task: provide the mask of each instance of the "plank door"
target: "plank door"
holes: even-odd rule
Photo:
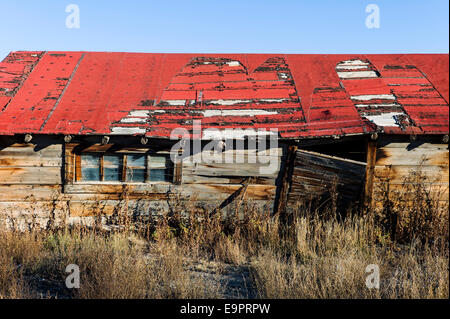
[[[288,205],[291,206],[317,199],[322,200],[327,200],[333,188],[337,190],[340,200],[347,203],[352,202],[358,202],[361,198],[365,177],[366,163],[323,154],[315,152],[302,150],[296,150],[295,159],[293,165],[289,191],[288,196]]]

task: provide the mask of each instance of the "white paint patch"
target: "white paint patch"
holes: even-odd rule
[[[225,100],[221,99],[219,100],[210,100],[206,101],[210,104],[217,105],[222,105],[227,106],[245,103],[249,103],[253,102],[256,103],[260,102],[273,103],[282,103],[288,100],[289,99],[270,99],[246,100]]]
[[[124,118],[119,122],[124,123],[144,123],[146,122],[146,118],[140,118],[126,117],[128,118]]]
[[[234,139],[238,139],[243,138],[246,136],[267,136],[272,135],[276,136],[278,134],[275,132],[266,130],[244,129],[228,129],[220,130],[211,128],[213,129],[207,129],[203,130],[202,139],[207,140],[215,140]]]
[[[141,110],[137,111],[131,111],[129,114],[130,117],[147,117],[149,115],[149,111],[145,110]]]
[[[186,101],[187,100],[161,100],[161,102],[164,102],[172,106],[181,106],[185,105]]]
[[[399,107],[400,105],[396,103],[386,103],[384,104],[357,104],[354,106],[358,107],[362,107],[360,108],[366,107],[370,107],[374,108],[381,107]]]
[[[389,112],[391,113],[386,113],[378,115],[368,116],[363,116],[366,118],[371,121],[378,126],[383,126],[381,127],[388,126],[395,126],[399,127],[394,118],[394,116],[403,115],[405,114],[402,112]]]
[[[142,128],[134,127],[113,127],[112,130],[111,134],[122,135],[143,134],[146,132],[146,129]]]
[[[237,61],[229,61],[231,62],[227,62],[228,66],[233,67],[239,66],[241,64]]]
[[[340,62],[338,65],[369,65],[369,63],[361,61],[362,60],[356,59],[354,60],[348,60]]]
[[[217,100],[209,100],[208,103],[216,105],[233,105],[243,103],[248,103],[252,101],[250,100],[226,100],[221,99]]]
[[[336,70],[354,70],[367,69],[367,66],[365,65],[337,65],[336,68]]]
[[[149,111],[149,115],[152,114],[162,114],[167,112],[164,110],[152,110],[154,111]]]
[[[353,72],[351,71],[349,72],[337,72],[338,76],[342,79],[359,78],[376,78],[378,77],[375,71],[357,71]]]
[[[395,100],[396,98],[394,95],[390,94],[381,94],[379,95],[361,95],[353,96],[349,97],[353,100],[355,100],[366,101],[376,99],[380,99]]]
[[[207,110],[203,111],[204,117],[223,116],[246,116],[265,115],[271,115],[278,114],[278,112],[273,111],[269,111],[257,109],[244,109],[240,110]]]

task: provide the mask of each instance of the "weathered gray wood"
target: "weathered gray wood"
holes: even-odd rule
[[[195,166],[196,165],[191,165],[187,166],[183,165],[183,177],[191,175],[214,176],[220,177],[237,176],[260,176],[276,178],[278,175],[279,168],[281,164],[279,160],[278,164],[274,165],[274,171],[271,173],[264,173],[264,171],[261,171],[261,167],[269,167],[256,164],[240,164],[234,163],[230,164],[224,163],[219,163],[205,164],[199,163]]]
[[[115,196],[120,193],[144,197],[147,196],[152,197],[152,194],[162,194],[159,198],[163,199],[170,194],[178,194],[200,200],[223,200],[243,185],[237,184],[199,184],[175,185],[167,183],[153,184],[128,184],[128,189],[124,189],[122,184],[96,184],[79,184],[67,185],[65,188],[66,194],[70,195],[77,194],[92,194],[93,196],[97,194],[111,194]],[[276,187],[271,185],[249,185],[247,189],[247,196],[251,199],[272,199],[276,191]]]
[[[391,166],[376,166],[374,172],[375,177],[378,179],[388,179],[392,182],[402,182],[405,178],[407,176],[413,172],[419,172],[425,176],[431,181],[445,182],[449,182],[449,167],[446,165],[424,165],[420,166],[414,165],[393,165]]]
[[[297,201],[302,201],[313,198],[316,198],[327,193],[336,185],[338,194],[343,198],[350,200],[357,200],[360,195],[364,179],[366,166],[365,163],[355,161],[303,150],[297,150],[294,167],[292,174],[289,196],[289,202],[291,205]]]
[[[411,182],[418,186],[420,184],[430,190],[432,194],[440,197],[441,199],[448,200],[449,188],[449,159],[448,144],[434,143],[431,138],[425,139],[423,138],[413,142],[398,138],[390,138],[384,137],[382,143],[383,146],[377,149],[377,157],[374,172],[374,203],[376,206],[377,198],[383,198],[387,181],[389,185],[390,192],[404,192],[408,186],[412,186]],[[416,182],[406,179],[412,172],[419,172],[425,175],[427,179]]]
[[[24,144],[16,143],[14,144],[8,145],[5,147],[0,148],[0,152],[7,154],[27,153],[34,154],[46,154],[61,153],[62,149],[62,144],[47,144],[43,145],[31,144]]]
[[[238,184],[242,182],[245,178],[244,176],[226,177],[221,177],[209,176],[189,174],[185,174],[183,177],[183,183],[186,184],[200,183],[201,184]],[[271,185],[275,185],[276,181],[276,177],[268,177],[260,176],[256,177],[252,180],[252,184]]]
[[[392,147],[394,148],[386,147],[381,148],[377,149],[377,156],[376,165],[421,165],[419,164],[428,165],[443,165],[448,164],[449,156],[449,151],[440,147],[436,147],[435,149],[425,148],[421,148],[419,147],[411,150],[407,150],[405,146],[405,148]]]
[[[57,184],[61,184],[61,167],[0,167],[0,184],[51,184],[55,185]]]
[[[35,201],[33,200],[41,201],[45,200],[48,201],[58,197],[61,191],[61,185],[30,185],[22,184],[4,185],[0,184],[0,201],[16,201],[20,202],[25,201]]]

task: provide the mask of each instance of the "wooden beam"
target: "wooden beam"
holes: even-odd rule
[[[82,176],[81,175],[81,155],[77,154],[75,156],[75,179],[76,181],[80,181]]]
[[[71,144],[64,144],[64,152],[65,156],[64,161],[64,167],[65,171],[64,180],[64,184],[71,183],[73,183],[75,179],[75,155],[73,152],[73,148],[77,145]]]
[[[275,213],[279,213],[281,219],[285,218],[286,208],[286,204],[288,200],[289,191],[289,187],[295,162],[296,152],[298,148],[297,145],[289,145],[288,149],[284,169],[280,192],[278,202]]]
[[[104,158],[103,153],[100,157],[100,181],[104,181]]]
[[[183,164],[182,161],[178,161],[174,163],[174,168],[173,166],[174,173],[173,180],[174,184],[179,185],[181,184],[182,180],[182,168]]]
[[[371,206],[373,190],[374,171],[376,162],[376,155],[377,141],[368,141],[367,146],[367,162],[365,175],[364,194],[364,200],[363,200],[365,207]]]
[[[122,182],[126,182],[127,168],[127,155],[123,155],[122,168]]]
[[[241,184],[242,186],[233,193],[227,198],[215,209],[210,213],[210,216],[212,216],[216,213],[222,209],[226,207],[237,199],[239,198],[239,205],[240,205],[248,187],[252,182],[252,177],[248,177],[244,179],[244,180]]]

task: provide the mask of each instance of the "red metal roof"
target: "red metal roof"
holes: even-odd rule
[[[182,127],[192,130],[193,120],[201,120],[203,138],[213,137],[217,130],[242,129],[250,130],[277,129],[281,138],[298,138],[369,133],[379,131],[395,134],[449,134],[449,65],[448,54],[332,55],[260,54],[167,54],[80,52],[12,52],[0,65],[0,135],[7,135],[28,133],[41,134],[105,134],[144,135],[156,137],[169,137],[173,128]]]

